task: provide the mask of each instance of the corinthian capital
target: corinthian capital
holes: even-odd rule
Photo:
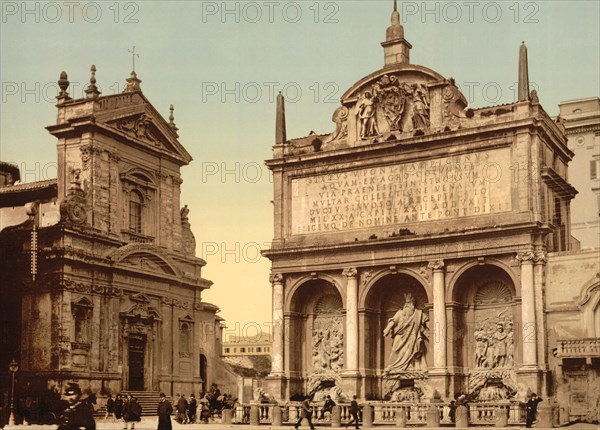
[[[534,264],[546,264],[547,260],[546,252],[544,251],[537,251],[534,253],[534,257],[533,260]]]
[[[356,278],[357,276],[357,269],[353,267],[349,267],[351,268],[347,268],[343,269],[343,273],[342,271],[343,276],[350,278]]]
[[[433,261],[429,262],[427,267],[432,270],[435,271],[439,271],[443,270],[445,265],[443,260],[435,260],[437,261]]]
[[[283,275],[280,273],[271,273],[269,276],[269,282],[272,284],[281,284],[283,281]]]
[[[525,251],[527,252],[518,253],[515,258],[518,262],[522,264],[527,263],[533,263],[535,259],[535,255],[533,251]]]

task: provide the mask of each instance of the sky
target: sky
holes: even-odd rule
[[[267,330],[271,317],[270,261],[260,256],[260,250],[268,247],[273,235],[272,179],[263,161],[270,158],[275,136],[275,96],[281,90],[286,98],[287,138],[332,132],[336,128],[330,119],[343,93],[355,82],[384,66],[382,46],[393,7],[393,0],[295,1],[1,1],[0,42],[0,79],[2,86],[0,109],[0,160],[18,163],[24,183],[56,177],[56,140],[43,128],[56,122],[55,98],[60,71],[68,72],[71,97],[81,98],[90,76],[90,65],[95,64],[98,84],[104,95],[121,92],[132,69],[133,55],[129,52],[135,45],[135,66],[145,96],[166,119],[172,103],[181,141],[195,160],[183,169],[182,202],[190,207],[190,220],[197,243],[197,255],[208,261],[202,276],[215,282],[202,298],[219,306],[229,334],[252,335],[260,328]],[[515,102],[519,46],[524,40],[528,48],[530,81],[547,113],[556,115],[561,101],[600,95],[600,2],[596,1],[398,1],[405,38],[412,44],[411,63],[429,67],[447,78],[454,78],[473,108]]]

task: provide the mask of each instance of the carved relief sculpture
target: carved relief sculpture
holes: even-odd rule
[[[424,84],[413,84],[413,111],[412,118],[413,128],[416,130],[421,130],[429,128],[430,124],[430,113],[429,96],[427,86]]]
[[[391,318],[383,332],[384,337],[390,335],[393,339],[392,350],[388,359],[389,364],[384,370],[384,374],[394,373],[413,369],[416,370],[426,370],[425,354],[426,350],[425,345],[426,338],[425,333],[428,318],[423,311],[415,308],[415,300],[411,294],[406,294],[403,308],[397,311],[395,315]]]
[[[363,98],[358,105],[357,115],[359,118],[359,134],[361,139],[366,139],[380,134],[378,129],[376,116],[375,113],[375,107],[372,93],[367,90],[364,94]]]

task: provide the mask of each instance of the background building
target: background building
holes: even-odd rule
[[[223,343],[223,356],[227,357],[234,356],[242,356],[259,355],[270,356],[271,354],[272,339],[270,333],[261,332],[254,336],[250,337],[246,336],[229,335],[227,339]]]
[[[569,148],[575,154],[571,163],[569,180],[575,187],[579,193],[571,203],[572,234],[581,244],[582,249],[600,248],[600,97],[567,101],[560,103],[560,116],[564,121]]]
[[[222,319],[217,316],[218,308],[202,300],[202,293],[213,284],[201,276],[205,261],[195,256],[195,240],[188,218],[188,208],[180,203],[181,167],[190,163],[191,157],[179,142],[172,109],[169,121],[164,120],[142,93],[139,80],[133,71],[124,92],[102,97],[96,85],[95,70],[93,65],[86,98],[74,100],[69,97],[67,74],[62,72],[59,82],[57,122],[46,129],[57,139],[58,179],[19,185],[19,170],[7,163],[1,163],[0,214],[0,297],[1,338],[0,368],[7,369],[10,359],[18,360],[18,395],[43,399],[43,394],[61,392],[64,381],[77,381],[85,391],[103,394],[130,391],[198,393],[214,382],[227,383],[220,359]]]

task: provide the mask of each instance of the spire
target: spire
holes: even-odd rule
[[[95,78],[96,69],[95,65],[92,65],[90,69],[91,72],[90,83],[85,91],[86,95],[87,93],[87,98],[96,99],[100,95],[100,91],[96,85],[96,76]]]
[[[277,97],[276,118],[276,144],[284,144],[286,141],[286,129],[285,114],[284,97],[280,91]]]
[[[169,120],[169,124],[174,131],[178,131],[178,129],[174,121],[174,108],[173,104],[171,104],[169,109],[170,111]]]
[[[518,101],[524,101],[529,100],[529,85],[528,68],[527,47],[523,41],[519,51],[519,61],[518,84]]]
[[[397,0],[394,0],[394,9],[391,16],[391,26],[387,28],[386,35],[386,41],[381,44],[384,48],[385,62],[385,67],[401,64],[409,64],[409,52],[412,46],[409,42],[404,39],[404,29],[400,22],[400,16],[397,5]]]

